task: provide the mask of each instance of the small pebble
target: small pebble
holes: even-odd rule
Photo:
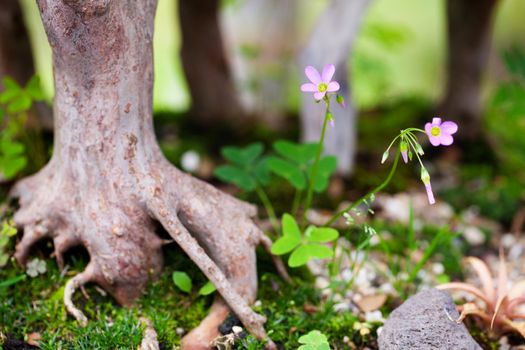
[[[233,326],[232,329],[233,333],[237,335],[241,333],[243,330],[243,328],[238,326]]]
[[[183,336],[181,335],[185,334],[185,332],[184,328],[180,327],[177,327],[176,330],[176,334],[180,336]]]

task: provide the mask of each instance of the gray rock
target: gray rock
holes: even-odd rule
[[[478,350],[482,349],[471,336],[465,326],[454,321],[460,318],[452,299],[448,293],[435,289],[427,289],[411,297],[399,307],[393,311],[384,325],[379,337],[379,350],[428,350],[432,349],[451,350]]]

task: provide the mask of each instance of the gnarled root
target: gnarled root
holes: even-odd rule
[[[85,271],[68,281],[65,288],[64,301],[67,310],[84,326],[88,319],[72,302],[74,292],[88,282],[95,282],[113,295],[120,304],[129,305],[139,296],[147,282],[159,274],[162,264],[161,246],[165,243],[154,233],[154,221],[158,220],[176,242],[197,265],[215,286],[224,301],[216,302],[209,317],[204,320],[198,330],[185,337],[185,343],[207,344],[216,336],[217,328],[227,315],[228,306],[252,334],[271,343],[264,329],[265,317],[257,314],[249,306],[256,299],[257,283],[255,246],[262,243],[269,252],[272,243],[252,221],[257,211],[254,207],[219,191],[209,185],[171,168],[158,172],[141,175],[121,189],[110,187],[104,182],[77,184],[63,169],[61,177],[35,177],[44,181],[39,187],[31,180],[31,186],[20,186],[17,193],[26,197],[15,217],[15,223],[24,230],[24,235],[16,248],[16,258],[24,265],[31,245],[45,237],[52,238],[55,246],[55,256],[60,267],[64,266],[63,253],[73,245],[84,245],[90,256],[90,261]],[[279,273],[289,280],[286,270],[279,258],[274,261]],[[57,198],[65,192],[72,197]],[[97,179],[96,172],[86,179]],[[169,189],[173,182],[177,185],[175,189]]]

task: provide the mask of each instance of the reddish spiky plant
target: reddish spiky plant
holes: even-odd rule
[[[436,287],[439,289],[446,290],[458,290],[466,292],[475,297],[475,302],[468,302],[458,307],[461,313],[460,317],[456,322],[461,322],[468,316],[475,316],[496,335],[509,332],[517,332],[525,338],[525,322],[516,322],[521,319],[525,321],[525,314],[519,312],[518,307],[525,303],[525,280],[521,280],[509,288],[508,283],[507,266],[502,252],[501,251],[497,280],[497,285],[495,285],[493,276],[489,268],[485,262],[475,257],[468,257],[466,260],[472,267],[477,274],[481,283],[481,289],[472,284],[460,282],[447,283]]]

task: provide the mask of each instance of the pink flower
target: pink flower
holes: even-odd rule
[[[306,83],[301,85],[301,91],[306,92],[313,92],[315,100],[322,100],[328,92],[334,92],[339,91],[340,87],[339,83],[335,81],[331,81],[334,75],[335,71],[335,67],[332,63],[327,65],[325,65],[321,75],[313,66],[307,66],[305,69],[305,73],[311,83]]]
[[[441,118],[433,118],[432,123],[426,123],[425,127],[425,131],[429,138],[430,142],[433,146],[437,146],[441,145],[448,146],[453,143],[453,139],[452,135],[457,132],[458,126],[455,122],[449,121],[442,122]]]

